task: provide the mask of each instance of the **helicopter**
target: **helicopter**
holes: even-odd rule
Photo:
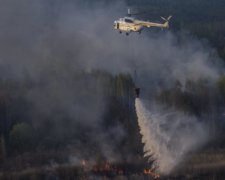
[[[121,18],[118,20],[114,21],[114,29],[118,30],[119,32],[120,33],[125,32],[127,36],[128,35],[132,32],[138,32],[140,34],[144,27],[150,28],[151,27],[168,28],[169,28],[169,20],[170,20],[172,16],[167,17],[169,18],[160,17],[166,22],[162,23],[158,23],[152,22],[147,21],[139,20],[133,17],[131,17],[131,15],[135,15],[142,14],[142,13],[131,14],[131,12],[129,8],[128,10],[128,16],[124,17],[125,18]]]

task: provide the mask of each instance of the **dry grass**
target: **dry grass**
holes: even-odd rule
[[[28,153],[11,159],[7,165],[11,166],[11,169],[2,169],[0,173],[0,179],[9,180],[24,180],[55,179],[63,179],[68,180],[77,179],[77,180],[114,179],[144,180],[153,179],[152,177],[144,175],[144,174],[131,171],[131,172],[123,174],[109,173],[94,173],[89,169],[84,169],[80,166],[74,165],[64,164],[52,166],[49,164],[45,164],[49,160],[38,160],[38,163],[34,163],[34,167],[32,164],[26,165],[23,164],[24,162],[34,160],[34,158],[42,158],[53,157],[62,153],[56,152],[45,152],[43,155],[39,154],[33,155]],[[219,149],[211,151],[204,151],[189,155],[185,164],[176,171],[169,176],[163,176],[159,179],[221,179],[225,179],[225,171],[224,173],[225,165],[225,149]],[[48,155],[49,153],[54,153]]]

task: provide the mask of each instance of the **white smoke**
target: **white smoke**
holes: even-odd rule
[[[185,159],[185,155],[192,150],[199,147],[204,143],[207,138],[207,134],[203,125],[199,123],[197,119],[193,116],[189,116],[171,109],[167,110],[157,105],[147,108],[146,104],[141,99],[137,98],[135,102],[136,110],[138,118],[138,123],[140,128],[140,132],[142,136],[142,143],[144,143],[144,156],[149,157],[149,161],[154,160],[153,165],[160,172],[158,173],[166,174],[170,173],[180,163]]]

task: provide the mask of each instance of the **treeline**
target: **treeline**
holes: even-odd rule
[[[74,93],[70,94],[70,98],[77,102],[79,107],[74,104],[75,107],[73,116],[69,116],[60,104],[56,104],[56,108],[52,108],[49,103],[48,115],[45,111],[36,108],[36,102],[27,98],[27,95],[36,88],[43,90],[42,86],[45,82],[36,82],[29,80],[22,83],[0,80],[1,89],[0,96],[0,110],[1,160],[7,164],[8,158],[15,157],[26,152],[35,153],[45,151],[56,151],[73,150],[75,154],[81,155],[85,158],[92,156],[100,160],[106,158],[102,149],[102,144],[107,144],[112,152],[116,152],[119,157],[125,161],[129,157],[142,156],[142,147],[134,104],[135,96],[133,78],[128,74],[120,74],[114,76],[108,73],[100,71],[94,71],[90,73],[79,72],[72,79],[70,83],[80,81],[79,86],[75,86]],[[202,121],[210,127],[211,134],[216,136],[225,137],[224,130],[225,124],[224,120],[225,108],[225,77],[221,76],[215,84],[210,84],[206,81],[195,82],[191,80],[186,81],[184,86],[178,81],[169,88],[163,88],[159,91],[155,93],[153,98],[158,102],[171,108],[172,107],[180,111],[188,114],[197,116]],[[91,108],[95,112],[95,106],[98,106],[98,100],[102,96],[104,105],[98,107],[105,108],[97,121],[91,112]],[[86,117],[81,114],[77,114],[76,108],[92,115]],[[61,154],[57,161],[61,162],[68,161],[66,157]],[[85,94],[79,94],[75,89],[79,88]],[[64,103],[67,101],[64,97],[62,101],[57,101],[57,103]],[[88,104],[93,104],[89,100],[94,100],[94,106],[89,107]],[[87,87],[87,92],[83,89]],[[46,98],[51,98],[49,94]],[[0,165],[4,168],[4,163]],[[43,163],[50,160],[46,159]],[[145,89],[146,93],[149,90]]]
[[[158,92],[155,98],[158,102],[168,107],[169,108],[173,108],[178,110],[187,114],[194,115],[201,121],[205,123],[209,127],[209,131],[211,135],[211,138],[218,138],[219,141],[220,139],[222,144],[219,144],[224,147],[224,141],[225,133],[224,135],[225,121],[225,77],[221,76],[214,84],[210,84],[206,81],[201,81],[195,82],[190,80],[186,81],[185,85],[183,87],[180,82],[176,82],[172,87]],[[215,147],[216,149],[216,144]]]
[[[134,107],[134,86],[132,78],[129,74],[121,74],[113,76],[108,73],[100,71],[94,71],[90,73],[80,72],[73,76],[70,81],[68,88],[73,88],[69,91],[73,93],[68,98],[73,99],[73,105],[61,105],[68,102],[65,94],[50,95],[58,91],[54,91],[45,97],[44,103],[48,103],[47,110],[45,104],[41,104],[44,108],[36,107],[42,97],[41,96],[34,100],[29,99],[27,95],[38,89],[40,94],[47,90],[43,86],[49,82],[49,77],[44,80],[34,82],[28,78],[25,82],[15,82],[8,80],[0,80],[0,138],[1,136],[0,147],[1,163],[0,167],[4,169],[4,163],[7,164],[9,159],[21,155],[26,152],[30,152],[34,154],[40,152],[71,150],[76,155],[82,156],[87,158],[93,155],[93,158],[102,159],[107,158],[102,147],[106,144],[109,146],[110,152],[116,152],[118,156],[125,160],[130,156],[142,155],[142,147],[136,119],[136,115]],[[68,157],[60,155],[59,161],[68,161]],[[63,97],[60,101],[51,100],[51,96],[56,99],[59,95]],[[70,116],[67,110],[62,110],[71,108],[74,114]],[[95,106],[102,108],[99,115],[96,111]],[[34,161],[41,161],[36,159],[34,155]],[[48,162],[49,158],[42,161]],[[78,85],[70,86],[74,83]],[[64,90],[63,93],[69,93]],[[84,114],[80,113],[84,110]],[[95,116],[99,116],[96,120]],[[57,79],[55,75],[54,79]]]

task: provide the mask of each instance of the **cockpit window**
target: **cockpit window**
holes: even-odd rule
[[[124,19],[125,22],[129,23],[133,23],[133,20],[129,19]]]

